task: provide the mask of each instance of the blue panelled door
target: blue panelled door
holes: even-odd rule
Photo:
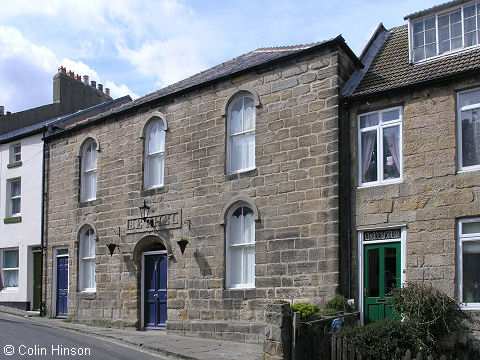
[[[165,326],[167,318],[167,258],[166,254],[155,254],[151,255],[145,255],[144,270],[144,278],[145,282],[144,287],[145,291],[144,296],[144,322],[145,328],[158,329],[165,329]]]
[[[68,259],[67,255],[62,257],[57,257],[57,287],[56,316],[60,318],[66,318],[68,313],[67,309],[68,295]]]

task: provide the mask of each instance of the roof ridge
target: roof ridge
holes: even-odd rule
[[[255,50],[251,51],[252,53],[259,52],[270,52],[283,51],[300,50],[307,49],[311,47],[315,46],[321,43],[322,42],[313,42],[311,43],[294,45],[286,46],[263,47],[262,47]]]

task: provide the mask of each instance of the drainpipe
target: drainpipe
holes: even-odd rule
[[[351,299],[351,215],[351,185],[350,181],[351,173],[351,158],[350,151],[351,153],[350,132],[350,112],[348,106],[348,102],[344,103],[346,109],[345,112],[346,124],[347,162],[346,192],[347,199],[346,203],[347,211],[347,245],[348,271],[348,299]]]
[[[43,292],[44,284],[43,277],[44,273],[43,269],[44,265],[44,260],[45,250],[44,246],[45,228],[44,223],[45,225],[45,194],[46,196],[45,187],[45,167],[46,157],[45,134],[45,126],[43,130],[42,143],[43,150],[42,155],[42,186],[41,190],[42,194],[41,215],[41,266],[40,283],[41,291],[40,312],[40,316],[46,316],[45,307],[46,303],[43,301],[47,299],[44,297],[44,290]]]

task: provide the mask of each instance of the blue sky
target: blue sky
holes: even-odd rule
[[[257,48],[302,44],[329,39],[341,34],[353,51],[358,54],[369,33],[380,21],[388,28],[405,24],[403,16],[439,4],[443,1],[423,0],[404,0],[400,1],[380,0],[313,1],[293,0],[134,0],[2,0],[0,27],[0,105],[5,105],[5,110],[15,112],[52,102],[52,78],[60,64],[80,75],[85,75],[111,89],[114,98],[129,94],[134,98],[144,95],[210,67]]]

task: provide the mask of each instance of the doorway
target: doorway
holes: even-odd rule
[[[33,261],[33,276],[32,291],[33,295],[32,304],[32,310],[40,310],[41,300],[41,274],[42,258],[42,254],[41,249],[38,247],[32,249]]]
[[[359,232],[359,255],[360,263],[359,280],[360,306],[362,323],[366,324],[372,322],[388,318],[393,318],[395,314],[390,306],[393,290],[401,287],[405,280],[405,228],[391,228],[387,229],[383,229]]]
[[[142,285],[143,289],[142,293],[143,315],[143,327],[147,329],[165,329],[167,317],[167,250],[154,251],[144,252],[142,258]]]
[[[64,250],[57,250],[56,261],[56,318],[66,318],[68,314],[68,253],[66,249]]]

